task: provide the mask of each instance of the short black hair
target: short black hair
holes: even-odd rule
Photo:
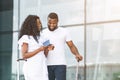
[[[58,19],[58,17],[57,13],[53,12],[51,12],[48,16],[48,18],[55,19],[59,20]]]

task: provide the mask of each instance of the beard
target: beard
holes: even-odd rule
[[[48,24],[48,29],[51,31],[53,31],[57,29],[59,27],[55,26],[56,27],[50,27]]]

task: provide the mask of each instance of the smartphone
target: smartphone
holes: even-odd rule
[[[42,44],[45,46],[46,46],[50,45],[50,41],[48,40],[47,40]]]

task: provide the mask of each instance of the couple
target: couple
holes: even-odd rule
[[[53,12],[49,14],[47,19],[48,23],[47,21],[48,28],[42,31],[42,25],[40,20],[38,16],[34,15],[29,15],[25,20],[22,25],[19,35],[19,39],[18,41],[19,47],[21,51],[23,58],[28,60],[24,63],[23,67],[23,71],[25,78],[25,80],[66,80],[66,67],[65,52],[64,47],[65,43],[67,44],[71,51],[75,56],[77,60],[78,61],[82,60],[82,56],[79,53],[70,36],[70,35],[66,29],[59,27],[58,26],[58,20],[59,22],[58,15],[55,13]],[[49,40],[51,44],[53,44],[54,45],[44,46],[43,43],[47,40]],[[55,47],[54,48],[54,49],[51,48]]]

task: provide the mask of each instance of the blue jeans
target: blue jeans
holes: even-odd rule
[[[48,74],[49,80],[66,80],[66,65],[51,65],[53,66],[48,66]]]

